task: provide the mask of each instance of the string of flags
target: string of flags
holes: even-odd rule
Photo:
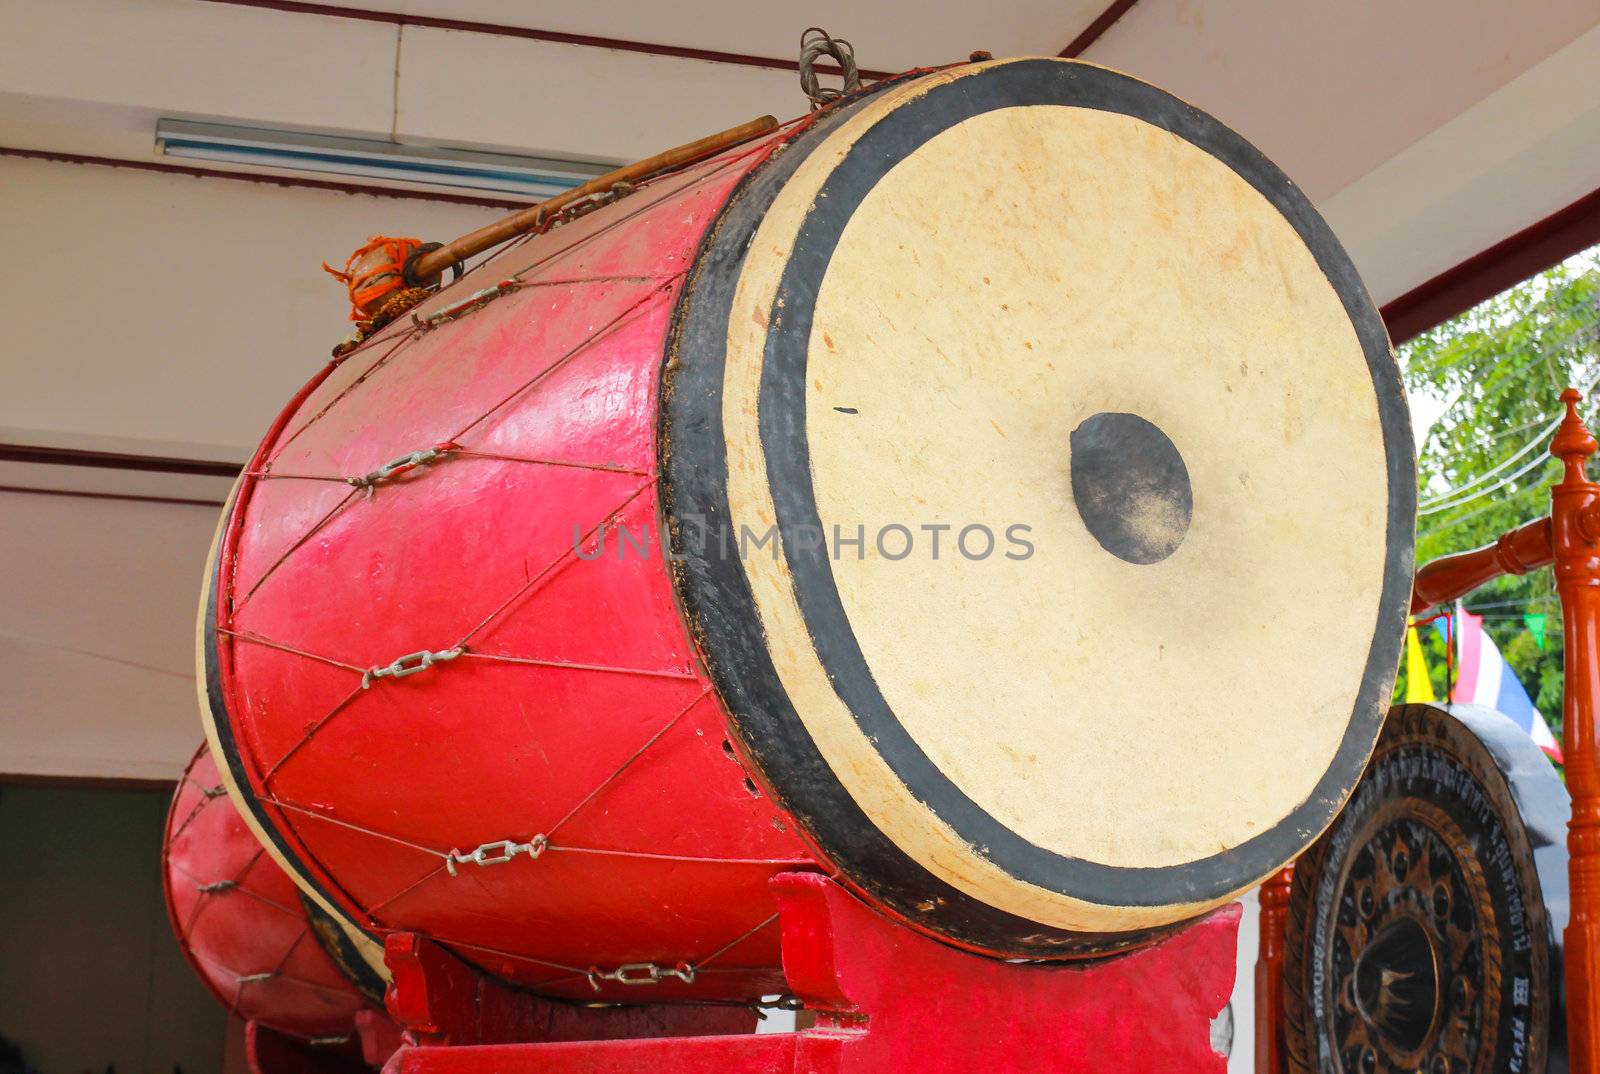
[[[1545,753],[1558,763],[1564,763],[1561,750],[1550,727],[1484,627],[1483,617],[1466,611],[1458,602],[1452,613],[1437,617],[1433,623],[1448,647],[1454,642],[1454,663],[1458,668],[1450,698],[1455,703],[1483,705],[1498,711],[1516,722]],[[1436,701],[1416,625],[1407,628],[1407,703]],[[1524,619],[1539,646],[1543,649],[1545,616],[1531,614]]]

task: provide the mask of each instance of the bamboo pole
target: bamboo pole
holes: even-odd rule
[[[638,182],[656,174],[712,156],[723,150],[775,130],[779,124],[773,116],[766,115],[729,129],[663,152],[596,177],[574,188],[458,238],[438,249],[418,257],[409,275],[419,281],[437,276],[450,266],[533,229],[566,206],[610,189],[617,184]]]

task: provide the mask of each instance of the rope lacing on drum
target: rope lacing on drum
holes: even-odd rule
[[[332,999],[341,1001],[348,999],[349,993],[346,989],[335,988],[284,972],[281,962],[279,969],[241,975],[234,969],[199,951],[189,948],[189,953],[200,963],[221,975],[228,975],[238,984],[264,983],[269,980],[285,981],[299,988],[318,993]],[[242,998],[242,988],[232,1011],[238,1014],[237,1001]],[[290,956],[298,944],[298,940],[289,948]],[[286,954],[284,962],[289,958]]]
[[[582,238],[539,258],[512,275],[520,287],[561,287],[597,283],[657,279],[666,284],[681,278],[683,273],[647,277],[606,275],[552,279],[527,279],[530,274],[543,271],[582,249],[586,243],[624,225],[642,213],[688,195],[752,154],[770,151],[766,143],[758,143],[715,162],[694,180],[656,200],[622,213]],[[325,416],[354,390],[390,363],[408,344],[422,336],[414,324],[402,331],[377,334],[336,358],[330,365],[336,367],[383,343],[389,344],[368,367],[281,441],[274,452],[275,459],[301,435]],[[518,247],[538,237],[536,233],[527,233],[513,240],[501,252]],[[580,347],[592,342],[607,331],[603,327]],[[668,177],[663,175],[640,184],[641,188]]]
[[[230,1008],[234,1014],[239,1014],[239,1004],[243,998],[243,985],[276,980],[287,982],[298,988],[308,990],[336,1000],[348,999],[349,993],[346,989],[328,987],[324,984],[294,975],[286,969],[296,952],[309,935],[309,926],[303,926],[302,930],[286,948],[278,963],[272,970],[243,974],[201,951],[196,950],[185,941],[184,946],[196,960],[220,974],[231,976],[240,987]],[[269,900],[262,900],[291,914],[304,913],[298,909],[292,910]],[[192,927],[192,923],[185,931],[186,937]]]
[[[813,110],[818,110],[842,98],[860,92],[861,82],[854,56],[853,46],[847,41],[835,38],[819,27],[810,27],[802,35],[798,67],[802,90],[811,102]],[[842,77],[841,88],[821,87],[815,67],[817,59],[823,56],[830,56],[838,63]]]
[[[532,860],[536,860],[547,850],[553,849],[573,852],[608,853],[590,848],[566,847],[551,847],[549,836],[570,821],[620,777],[647,751],[681,721],[684,716],[709,694],[709,690],[702,690],[698,696],[679,711],[571,808],[545,832],[535,835],[524,844],[511,839],[502,839],[482,844],[473,851],[465,852],[453,848],[445,856],[445,868],[451,876],[458,876],[457,864],[496,865],[509,862],[520,854],[525,854]],[[609,852],[631,856],[633,852]]]
[[[473,864],[488,866],[526,855],[531,861],[546,853],[563,852],[697,864],[789,869],[807,862],[775,859],[751,859],[658,853],[611,848],[554,844],[550,835],[589,804],[710,693],[708,688],[697,695],[554,825],[525,842],[514,839],[496,840],[469,852],[436,850],[279,799],[266,789],[274,773],[324,725],[363,693],[359,684],[280,757],[264,775],[258,798],[265,803],[438,857],[441,864],[400,891],[365,908],[364,915],[374,928],[384,928],[374,914],[434,877],[451,871],[451,865]],[[537,260],[516,274],[517,289],[495,288],[495,295],[479,295],[457,307],[481,305],[524,286],[560,286],[626,280],[659,284],[523,384],[492,405],[447,442],[453,443],[598,342],[649,312],[647,304],[672,290],[684,272],[654,277],[593,277],[562,280],[527,280],[523,278],[581,250],[586,241],[621,226],[640,213],[691,194],[720,173],[754,153],[769,152],[771,146],[756,146],[718,162],[692,181],[635,210],[623,212],[584,237]],[[395,363],[409,345],[425,333],[414,323],[399,332],[377,335],[332,363],[335,367],[369,349],[378,348],[377,358],[279,442],[263,469],[246,475],[253,478],[298,478],[349,482],[346,477],[273,473],[270,468],[286,448],[374,375]],[[524,458],[474,451],[457,445],[454,454],[625,473],[647,478],[581,540],[591,540],[600,527],[614,521],[628,505],[659,479],[654,473],[611,464]],[[462,652],[466,657],[594,672],[695,678],[693,671],[601,667],[480,652]],[[355,488],[306,530],[257,580],[243,599],[232,600],[227,610],[233,616],[295,550],[305,545],[360,494]],[[576,558],[570,548],[527,581],[465,635],[459,647]],[[217,633],[356,672],[369,682],[372,670],[218,623]],[[602,974],[616,971],[569,965],[465,942],[454,942],[452,946],[555,969],[566,975],[554,980],[586,980],[591,971]],[[774,914],[700,960],[664,961],[655,965],[671,968],[690,967],[694,973],[776,919]],[[766,967],[739,967],[709,972],[762,972]],[[535,236],[525,235],[511,245],[521,245]],[[681,979],[663,969],[664,978]]]
[[[602,527],[614,521],[647,488],[655,483],[653,478],[634,489],[619,506],[539,571],[530,577],[499,605],[463,635],[451,649],[462,651],[456,654],[488,660],[503,660],[508,663],[568,668],[575,671],[659,676],[662,672],[652,669],[613,668],[548,661],[534,661],[512,656],[500,657],[494,653],[466,653],[467,643],[491,624],[501,614],[576,560],[574,549],[592,539]],[[314,653],[245,631],[235,631],[219,626],[216,634],[287,652],[334,667],[343,668],[361,675],[362,680],[324,715],[307,726],[299,738],[271,766],[262,777],[264,784],[269,784],[278,771],[326,725],[370,687],[374,669]],[[422,653],[413,653],[402,667],[402,671],[426,660]],[[675,677],[694,679],[693,671],[686,669],[673,673]],[[439,662],[440,654],[435,651],[429,665]]]
[[[554,374],[590,346],[647,314],[646,305],[671,289],[669,284],[652,289],[542,370],[514,389],[452,435],[440,440],[436,447],[450,445],[453,453],[459,455],[470,454],[458,444],[465,436],[520,396]],[[336,503],[270,565],[243,596],[235,600],[232,612],[235,616],[287,559],[308,542],[356,499],[360,491],[359,487]],[[269,468],[251,472],[250,476],[262,479],[270,477],[320,479],[321,475],[274,475]],[[570,463],[592,469],[606,468],[606,464]],[[347,483],[354,484],[349,478],[337,478]]]
[[[497,298],[525,289],[575,286],[581,284],[630,282],[639,283],[677,279],[680,274],[656,275],[616,275],[530,281],[522,278],[524,270],[504,280],[475,292],[424,317],[412,312],[411,321],[414,330],[419,333],[431,330],[451,321],[460,319],[486,307]]]
[[[519,282],[514,279],[505,279],[491,286],[472,293],[454,304],[444,307],[425,317],[421,317],[413,311],[411,318],[414,327],[424,330],[433,328],[446,322],[457,319],[483,307],[493,300],[518,288]]]
[[[178,838],[201,813],[207,804],[226,791],[220,783],[213,788],[199,783],[187,770],[180,782],[178,795],[182,796],[181,784],[186,783],[192,785],[200,791],[201,797],[191,805],[186,815],[175,827],[171,828],[166,838],[168,848]]]
[[[694,181],[658,200],[621,213],[588,235],[541,258],[513,275],[516,279],[530,286],[544,285],[544,281],[529,281],[522,279],[528,274],[546,267],[582,247],[586,241],[604,234],[624,224],[642,212],[694,190],[703,183],[752,154],[769,151],[770,147],[765,141],[732,153],[716,162]],[[415,338],[419,334],[415,324],[405,321],[407,327],[397,332],[376,332],[352,347],[339,351],[331,364],[338,365],[375,346],[381,341],[404,341]],[[525,232],[502,247],[499,256],[541,236],[551,230],[548,226],[542,229]],[[676,172],[667,172],[641,182],[629,190],[641,189],[672,176]],[[553,281],[551,285],[586,281]],[[455,281],[439,293],[445,293],[455,286]]]
[[[365,914],[372,927],[383,927],[376,917],[377,912],[440,873],[458,875],[457,865],[472,864],[482,866],[504,864],[524,855],[533,861],[547,853],[562,852],[704,864],[777,866],[786,867],[804,863],[781,860],[717,858],[554,844],[552,835],[586,808],[712,693],[709,686],[703,688],[545,831],[524,842],[513,839],[494,840],[469,852],[436,850],[276,798],[264,792],[258,796],[265,803],[433,855],[442,864],[396,893],[366,908]],[[523,585],[463,637],[458,655],[491,658],[496,654],[465,652],[465,642],[481,631],[516,602],[574,559],[570,548]],[[261,644],[333,666],[362,672],[366,681],[372,670],[249,634],[218,627],[218,633],[251,643]],[[489,948],[476,949],[564,971],[566,976],[555,979],[612,980],[617,970],[570,966]],[[304,736],[283,755],[264,776],[264,784],[332,717],[341,712],[364,687],[359,686],[330,712],[307,728]],[[677,963],[697,974],[711,961],[777,919],[774,914],[702,959]],[[652,980],[644,962],[627,969],[628,984],[658,983],[666,979],[684,979],[677,973],[665,968]],[[607,517],[607,521],[617,517],[652,481],[640,486]],[[653,674],[660,672],[573,665],[577,670]],[[405,674],[420,670],[425,658],[412,653]],[[673,673],[683,678],[694,678],[691,671]],[[456,944],[471,949],[478,945]]]

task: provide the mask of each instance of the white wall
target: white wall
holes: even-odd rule
[[[504,210],[100,166],[0,156],[0,234],[27,255],[0,266],[0,292],[20,315],[9,317],[0,358],[0,440],[243,461],[272,418],[350,330],[343,287],[318,267],[325,260],[337,266],[372,233],[449,239],[503,215]]]
[[[1243,910],[1239,931],[1235,985],[1232,997],[1234,1017],[1234,1041],[1228,1064],[1229,1074],[1252,1074],[1255,1068],[1254,1057],[1254,973],[1258,950],[1259,914],[1259,903],[1256,891],[1251,891],[1239,900]]]
[[[217,517],[216,509],[0,492],[0,690],[0,774],[176,779],[202,736],[194,686],[193,623],[203,565]]]

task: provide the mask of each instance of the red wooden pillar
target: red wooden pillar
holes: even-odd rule
[[[1580,393],[1570,387],[1561,395],[1567,411],[1550,449],[1564,464],[1564,478],[1552,489],[1552,538],[1555,576],[1563,610],[1564,644],[1563,755],[1573,810],[1569,830],[1570,920],[1564,936],[1570,1067],[1573,1074],[1600,1074],[1600,755],[1596,720],[1600,686],[1600,486],[1588,480],[1583,467],[1598,445],[1576,414]]]
[[[1255,969],[1255,1074],[1286,1074],[1288,1069],[1283,1049],[1283,972],[1285,924],[1294,868],[1293,862],[1262,883],[1259,892],[1258,956]]]

